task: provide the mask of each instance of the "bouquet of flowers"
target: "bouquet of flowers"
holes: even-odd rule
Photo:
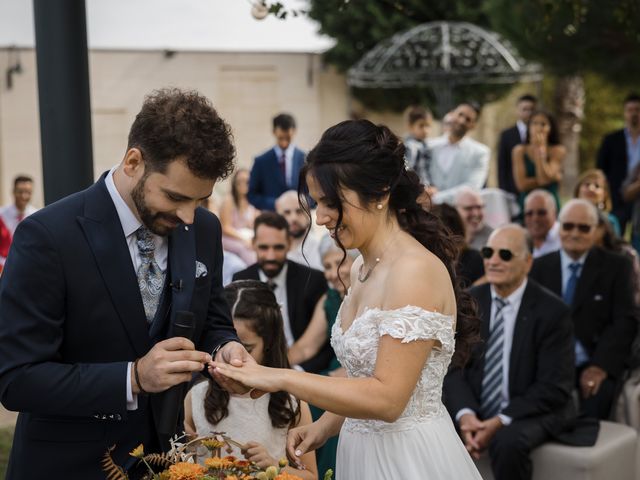
[[[147,469],[144,480],[302,480],[298,477],[283,470],[288,466],[288,460],[284,458],[280,460],[278,465],[271,466],[264,470],[258,467],[255,463],[240,459],[230,455],[224,456],[220,452],[228,444],[241,445],[222,433],[214,432],[214,436],[206,437],[200,437],[190,440],[186,439],[186,434],[181,437],[177,436],[170,440],[171,446],[169,452],[145,454],[142,443],[129,454],[138,459]],[[102,467],[106,474],[107,480],[130,480],[127,474],[120,466],[116,465],[111,456],[114,447],[109,448],[102,459]],[[196,448],[199,444],[208,450],[210,456],[204,459],[204,465],[198,463],[197,452]],[[333,472],[329,470],[325,475],[324,480],[331,480]]]

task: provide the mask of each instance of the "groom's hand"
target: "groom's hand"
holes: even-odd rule
[[[131,377],[132,393],[137,394],[142,393],[141,387],[146,393],[155,393],[164,391],[173,386],[191,380],[193,372],[200,372],[211,360],[211,356],[204,352],[196,351],[194,342],[182,337],[174,337],[159,342],[144,356],[137,361],[137,379],[135,373],[136,367],[131,369]]]
[[[224,363],[235,366],[240,367],[246,363],[256,363],[254,358],[247,352],[243,345],[237,342],[230,342],[226,344],[216,353],[215,362]],[[230,393],[244,394],[252,389],[219,373],[210,365],[209,370],[210,375],[214,378],[219,385]],[[252,398],[258,398],[265,393],[254,390],[251,393]]]

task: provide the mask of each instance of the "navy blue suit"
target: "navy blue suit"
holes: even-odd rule
[[[275,200],[283,193],[288,190],[297,190],[300,171],[305,161],[305,154],[302,150],[295,148],[292,161],[292,171],[290,175],[291,184],[287,185],[286,180],[282,174],[278,159],[274,148],[272,148],[255,158],[253,166],[251,170],[250,177],[248,198],[251,204],[261,210],[275,210]]]
[[[59,478],[78,479],[105,479],[99,462],[109,446],[116,445],[113,456],[119,465],[127,464],[129,451],[141,442],[156,449],[167,441],[156,430],[163,394],[138,396],[138,410],[126,410],[127,363],[145,355],[156,342],[172,335],[169,326],[176,311],[189,310],[195,314],[194,342],[199,350],[211,351],[218,345],[237,338],[222,291],[221,280],[222,265],[221,228],[218,219],[204,209],[197,209],[193,226],[180,226],[169,236],[168,282],[180,287],[166,287],[166,315],[157,316],[150,328],[147,324],[134,268],[120,221],[102,176],[95,185],[44,208],[21,223],[16,232],[0,285],[0,400],[7,409],[19,411],[7,479]],[[206,265],[207,274],[195,279],[196,260]]]

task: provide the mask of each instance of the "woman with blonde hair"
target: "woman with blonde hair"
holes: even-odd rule
[[[580,175],[575,186],[573,194],[574,198],[580,198],[588,200],[596,206],[598,210],[605,213],[609,222],[617,236],[621,236],[619,220],[611,213],[612,204],[609,184],[603,171],[599,169],[589,169]]]

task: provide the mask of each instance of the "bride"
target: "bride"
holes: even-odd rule
[[[435,217],[421,209],[416,201],[423,190],[416,174],[405,169],[403,145],[387,127],[360,120],[343,122],[327,130],[316,147],[311,151],[301,174],[301,191],[307,188],[317,205],[317,224],[327,228],[337,244],[344,249],[357,248],[362,254],[352,266],[350,292],[345,298],[333,328],[331,342],[338,358],[348,373],[348,378],[329,377],[247,363],[241,367],[212,363],[213,373],[265,392],[286,391],[327,411],[322,417],[311,425],[290,430],[287,449],[294,458],[319,447],[330,437],[340,433],[336,473],[337,480],[404,478],[453,479],[481,479],[441,401],[443,378],[451,361],[464,363],[478,331],[478,322],[466,294],[457,291],[453,263],[456,253],[454,244]]]

